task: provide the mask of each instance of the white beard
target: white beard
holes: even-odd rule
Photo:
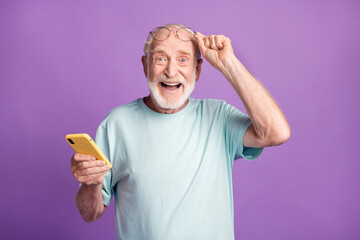
[[[194,71],[193,81],[189,84],[186,82],[185,78],[181,75],[179,75],[173,78],[168,78],[163,74],[159,75],[155,82],[151,82],[149,81],[149,77],[147,77],[147,81],[150,92],[151,95],[156,103],[160,108],[167,109],[176,109],[181,107],[187,100],[189,98],[195,87],[195,85],[196,71]],[[159,85],[160,82],[165,82],[163,81],[173,82],[177,82],[181,83],[183,88],[184,88],[184,92],[180,98],[176,100],[177,96],[171,97],[173,96],[168,96],[165,98],[160,94]]]

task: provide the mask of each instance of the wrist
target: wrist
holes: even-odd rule
[[[89,190],[94,190],[101,189],[102,187],[102,183],[93,183],[89,184],[84,183],[83,182],[81,186],[86,189]]]
[[[249,80],[254,79],[253,77],[248,71],[242,63],[234,56],[234,57],[229,58],[224,64],[224,68],[223,73],[226,78],[228,81],[239,95],[241,97],[243,93],[241,89],[243,89],[244,84],[247,85],[249,81]]]
[[[240,62],[236,57],[234,54],[233,56],[226,58],[226,59],[223,63],[223,67],[221,71],[222,73],[227,79],[230,83],[233,83],[235,79],[234,80],[234,76],[238,75],[239,73],[238,71],[242,69],[243,65]]]

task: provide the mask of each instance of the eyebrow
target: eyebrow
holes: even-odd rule
[[[169,52],[165,47],[161,46],[158,46],[153,49],[149,51],[153,52],[151,53],[156,53],[160,52],[169,53]],[[186,50],[180,49],[182,50],[178,50],[177,53],[183,54],[187,55],[192,56],[191,52]]]
[[[165,48],[161,46],[158,46],[154,48],[155,49],[149,50],[153,53],[162,52],[167,52],[166,48]]]
[[[180,50],[177,52],[187,55],[192,56],[191,52],[189,51],[184,50]]]

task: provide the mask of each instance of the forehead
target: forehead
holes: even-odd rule
[[[158,41],[154,39],[153,39],[149,49],[150,49],[150,53],[158,52],[160,50],[167,53],[171,54],[181,52],[186,52],[194,56],[195,52],[195,47],[192,41],[190,41],[186,42],[181,40],[176,37],[176,32],[177,28],[173,27],[169,27],[170,30],[172,30],[170,36],[167,40],[162,41]]]

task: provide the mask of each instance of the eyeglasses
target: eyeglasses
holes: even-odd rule
[[[153,38],[158,41],[163,41],[169,38],[171,31],[175,31],[170,29],[166,27],[158,27],[154,29],[150,32],[150,33]],[[186,41],[184,42],[191,41],[194,37],[195,31],[192,29],[188,27],[181,27],[176,30],[176,36],[182,41]]]

